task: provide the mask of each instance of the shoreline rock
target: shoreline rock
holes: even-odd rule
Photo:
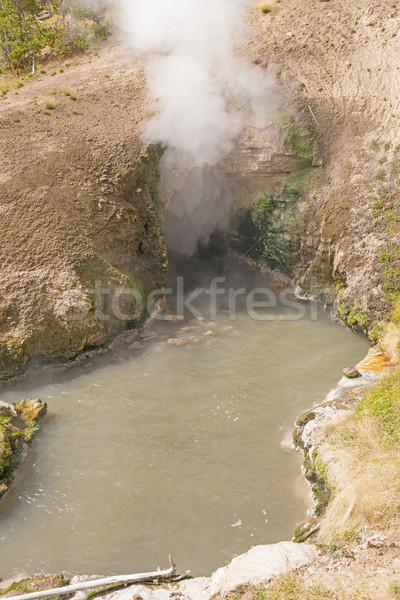
[[[16,404],[0,401],[0,499],[8,490],[10,485],[14,479],[16,471],[21,465],[29,450],[30,445],[39,429],[38,420],[42,418],[47,412],[47,404],[39,399],[26,399]]]

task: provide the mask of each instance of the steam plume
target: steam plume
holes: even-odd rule
[[[166,192],[175,183],[178,189],[171,199],[166,225],[170,246],[189,255],[195,251],[198,240],[205,239],[219,226],[224,226],[228,218],[231,195],[219,164],[231,152],[244,120],[252,118],[256,124],[264,121],[270,93],[270,84],[262,70],[254,67],[250,68],[235,55],[235,47],[245,39],[246,30],[245,23],[249,0],[119,0],[123,26],[131,46],[140,51],[149,53],[148,76],[149,95],[156,102],[157,116],[149,123],[145,134],[150,141],[160,143],[167,148],[162,163],[162,183]]]

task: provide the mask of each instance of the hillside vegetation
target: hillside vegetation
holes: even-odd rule
[[[0,72],[13,71],[22,71],[31,67],[34,72],[37,63],[70,50],[81,51],[87,49],[92,40],[105,38],[110,30],[104,13],[97,12],[78,1],[62,2],[58,0],[1,0],[0,5]]]

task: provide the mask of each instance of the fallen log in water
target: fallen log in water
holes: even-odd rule
[[[7,600],[36,600],[63,595],[68,595],[80,591],[106,587],[107,586],[117,586],[125,584],[137,583],[160,578],[169,578],[175,575],[176,569],[171,556],[169,556],[170,568],[165,570],[159,570],[147,573],[140,573],[128,575],[112,576],[94,580],[87,581],[61,587],[40,591],[12,596],[7,597]]]

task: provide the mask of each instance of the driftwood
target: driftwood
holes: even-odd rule
[[[176,568],[170,555],[169,559],[170,563],[170,568],[165,570],[159,570],[147,573],[140,573],[128,575],[114,576],[89,581],[81,582],[71,585],[35,592],[22,594],[15,596],[8,596],[6,600],[35,600],[63,595],[68,595],[80,591],[106,587],[107,586],[117,586],[127,584],[142,582],[154,579],[163,578],[170,578],[175,574]]]

